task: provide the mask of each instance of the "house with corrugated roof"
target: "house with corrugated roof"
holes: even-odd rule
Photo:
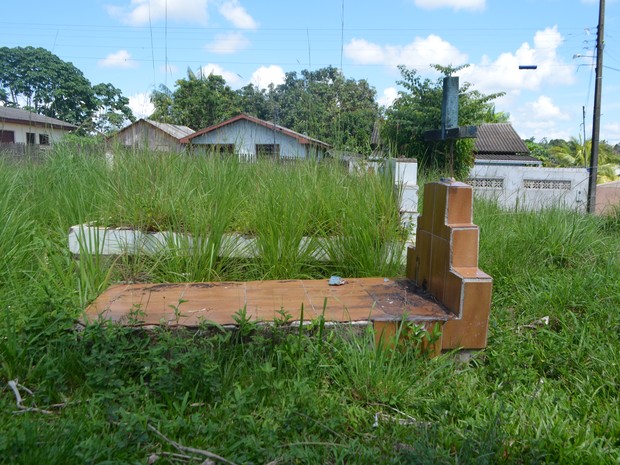
[[[178,152],[184,150],[184,147],[180,140],[196,132],[191,128],[185,126],[159,122],[148,119],[141,119],[122,129],[117,133],[108,138],[108,142],[126,147],[131,147],[137,149],[144,149],[156,151],[169,151]]]
[[[527,147],[509,123],[495,123],[479,125],[474,148],[475,163],[470,172],[468,183],[473,186],[476,195],[496,201],[500,206],[511,209],[568,208],[583,212],[586,206],[588,171],[584,168],[544,168],[541,161],[531,156]]]
[[[76,128],[76,126],[61,120],[39,114],[23,109],[0,106],[0,144],[5,145],[16,144],[37,146],[43,148],[51,145]]]
[[[241,114],[237,116],[220,123],[198,131],[182,139],[181,142],[189,145],[194,152],[214,153],[224,155],[234,154],[245,160],[270,159],[298,159],[323,158],[327,151],[331,148],[329,144],[271,122],[265,121],[245,114]]]
[[[474,147],[474,163],[477,165],[502,165],[525,166],[542,166],[542,162],[531,155],[529,149],[514,129],[510,123],[488,123],[479,125]]]

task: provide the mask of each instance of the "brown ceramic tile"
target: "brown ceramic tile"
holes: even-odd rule
[[[327,321],[362,321],[370,319],[380,310],[372,307],[371,300],[357,281],[353,280],[342,286],[332,287],[322,292],[308,292],[317,315],[323,315]]]
[[[465,281],[464,285],[463,304],[463,318],[472,321],[488,321],[491,303],[492,285],[492,281],[479,281]]]
[[[282,317],[278,311],[283,308],[295,321],[301,318],[301,303],[304,303],[304,320],[313,319],[321,315],[326,297],[325,318],[330,321],[363,321],[367,320],[400,321],[404,316],[414,321],[444,321],[449,317],[441,306],[416,294],[414,286],[407,280],[398,281],[382,278],[362,278],[349,280],[344,286],[330,287],[327,280],[307,280],[248,282],[235,286],[228,283],[198,283],[161,285],[154,290],[141,285],[112,287],[102,294],[86,311],[84,320],[91,321],[101,318],[127,323],[147,325],[171,325],[196,326],[202,321],[209,321],[220,324],[235,324],[234,316],[245,305],[248,317],[262,321],[268,321]],[[140,322],[129,321],[130,313],[138,304],[143,315]],[[176,315],[171,305],[179,305],[180,315]],[[185,302],[178,304],[180,296]]]
[[[471,281],[464,282],[463,301],[463,310],[461,319],[447,322],[444,327],[443,348],[445,350],[463,347],[470,349],[477,349],[486,347],[488,323],[491,300],[491,294],[492,284],[490,280],[478,281]]]
[[[457,274],[466,279],[476,279],[491,280],[492,278],[477,267],[453,267],[452,271]]]
[[[443,303],[447,309],[458,317],[461,317],[461,310],[463,294],[463,279],[451,271],[447,271],[444,289],[444,294]]]
[[[442,350],[449,350],[461,348],[472,349],[482,349],[486,347],[487,341],[487,334],[488,322],[471,322],[464,320],[453,320],[445,323],[443,327]]]
[[[455,183],[449,187],[448,194],[448,203],[447,224],[471,224],[473,211],[472,209],[473,203],[473,189],[468,185],[461,183]]]
[[[452,250],[451,267],[478,267],[478,255],[479,231],[477,227],[471,227],[469,228],[453,228],[452,233],[452,239],[451,244]]]
[[[375,302],[375,309],[380,309],[386,318],[391,320],[395,317],[405,318],[409,321],[442,321],[450,317],[441,305],[423,296],[416,293],[416,289],[411,281],[405,280],[396,280],[392,286],[385,282],[374,282],[365,280],[361,285]]]
[[[437,356],[441,355],[442,350],[443,346],[443,329],[444,323],[430,322],[424,325],[426,332],[433,332],[437,324],[441,324],[441,332],[438,339],[434,343],[430,344],[427,340],[423,340],[422,345],[422,349],[426,351],[433,356]]]
[[[445,240],[449,241],[451,237],[451,233],[452,229],[451,226],[447,225],[443,225],[438,227],[435,231],[434,235],[435,235]]]
[[[375,345],[378,347],[388,348],[392,348],[394,345],[395,336],[397,332],[400,322],[390,321],[374,321],[373,325],[375,341]]]
[[[450,252],[450,247],[449,242],[436,236],[432,236],[431,243],[431,263],[429,287],[428,289],[431,294],[441,301],[443,300],[444,283],[446,278],[446,274],[449,268]]]
[[[267,282],[256,282],[248,283],[246,291],[246,309],[249,314],[256,314],[259,319],[271,319],[280,312],[284,312],[293,315],[298,315],[302,302],[306,308],[312,305],[307,299],[305,291],[298,281],[289,281],[285,282],[279,281],[277,286],[270,285],[266,285]]]
[[[376,347],[393,348],[396,344],[396,339],[400,326],[400,322],[387,322],[375,321],[373,324],[375,343]],[[421,349],[427,351],[434,356],[441,355],[443,335],[442,333],[437,340],[430,346],[425,339],[422,343]],[[425,331],[432,331],[435,324],[443,325],[443,323],[437,323],[434,322],[423,324]],[[401,335],[399,343],[401,345],[409,342],[407,338],[406,329],[405,333]]]
[[[418,220],[416,232],[420,230],[430,232],[432,232],[432,210],[427,214],[423,213],[418,216]]]
[[[446,213],[448,194],[448,185],[441,183],[437,183],[435,186],[435,195],[433,211],[432,232],[436,235],[440,235],[445,226],[447,218]]]
[[[422,208],[422,212],[418,220],[418,228],[422,230],[430,232],[432,231],[433,217],[435,194],[435,183],[428,183],[424,185],[424,195]]]
[[[415,256],[416,263],[412,265],[416,268],[417,273],[414,280],[422,288],[426,289],[430,286],[431,268],[431,253],[432,237],[429,232],[420,231],[416,237],[416,249]]]

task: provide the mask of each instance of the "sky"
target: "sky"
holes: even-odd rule
[[[599,0],[262,0],[65,0],[58,2],[31,0],[26,3],[4,0],[0,20],[0,47],[30,46],[47,48],[63,60],[75,64],[93,84],[108,82],[121,89],[138,118],[150,114],[149,94],[163,84],[174,90],[176,80],[186,77],[189,69],[222,75],[235,90],[249,83],[262,87],[283,82],[284,73],[318,69],[330,65],[341,69],[346,78],[365,79],[376,89],[378,103],[388,107],[401,89],[398,64],[416,69],[421,76],[435,79],[439,76],[429,65],[470,65],[458,73],[461,83],[470,82],[473,89],[485,93],[506,92],[496,103],[496,110],[510,114],[510,121],[523,139],[584,138],[584,107],[586,137],[591,138],[595,79],[595,61]],[[613,145],[620,143],[620,0],[606,0],[604,67],[602,89],[601,137]],[[519,65],[538,66],[536,70],[519,70]]]

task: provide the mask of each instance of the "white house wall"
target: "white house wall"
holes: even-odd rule
[[[306,145],[301,144],[293,137],[284,134],[279,131],[275,131],[249,121],[243,120],[238,121],[221,127],[193,139],[191,143],[195,145],[210,144],[234,144],[237,151],[240,155],[250,158],[256,158],[256,144],[279,144],[280,148],[280,156],[288,158],[306,158]],[[312,153],[317,151],[310,149]]]
[[[496,165],[475,165],[470,172],[470,181],[477,196],[497,201],[505,209],[524,209],[533,210],[552,207],[560,207],[582,211],[586,211],[588,183],[588,171],[584,168],[552,168]]]
[[[44,126],[24,124],[20,124],[11,122],[0,122],[0,131],[14,131],[14,143],[19,144],[27,144],[27,133],[32,133],[36,134],[35,141],[35,145],[39,145],[39,135],[48,135],[50,143],[57,142],[69,132],[67,130],[55,129],[48,126]]]

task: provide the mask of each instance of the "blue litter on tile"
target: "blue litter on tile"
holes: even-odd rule
[[[345,284],[345,280],[338,276],[331,276],[328,283],[331,286],[339,286]]]

